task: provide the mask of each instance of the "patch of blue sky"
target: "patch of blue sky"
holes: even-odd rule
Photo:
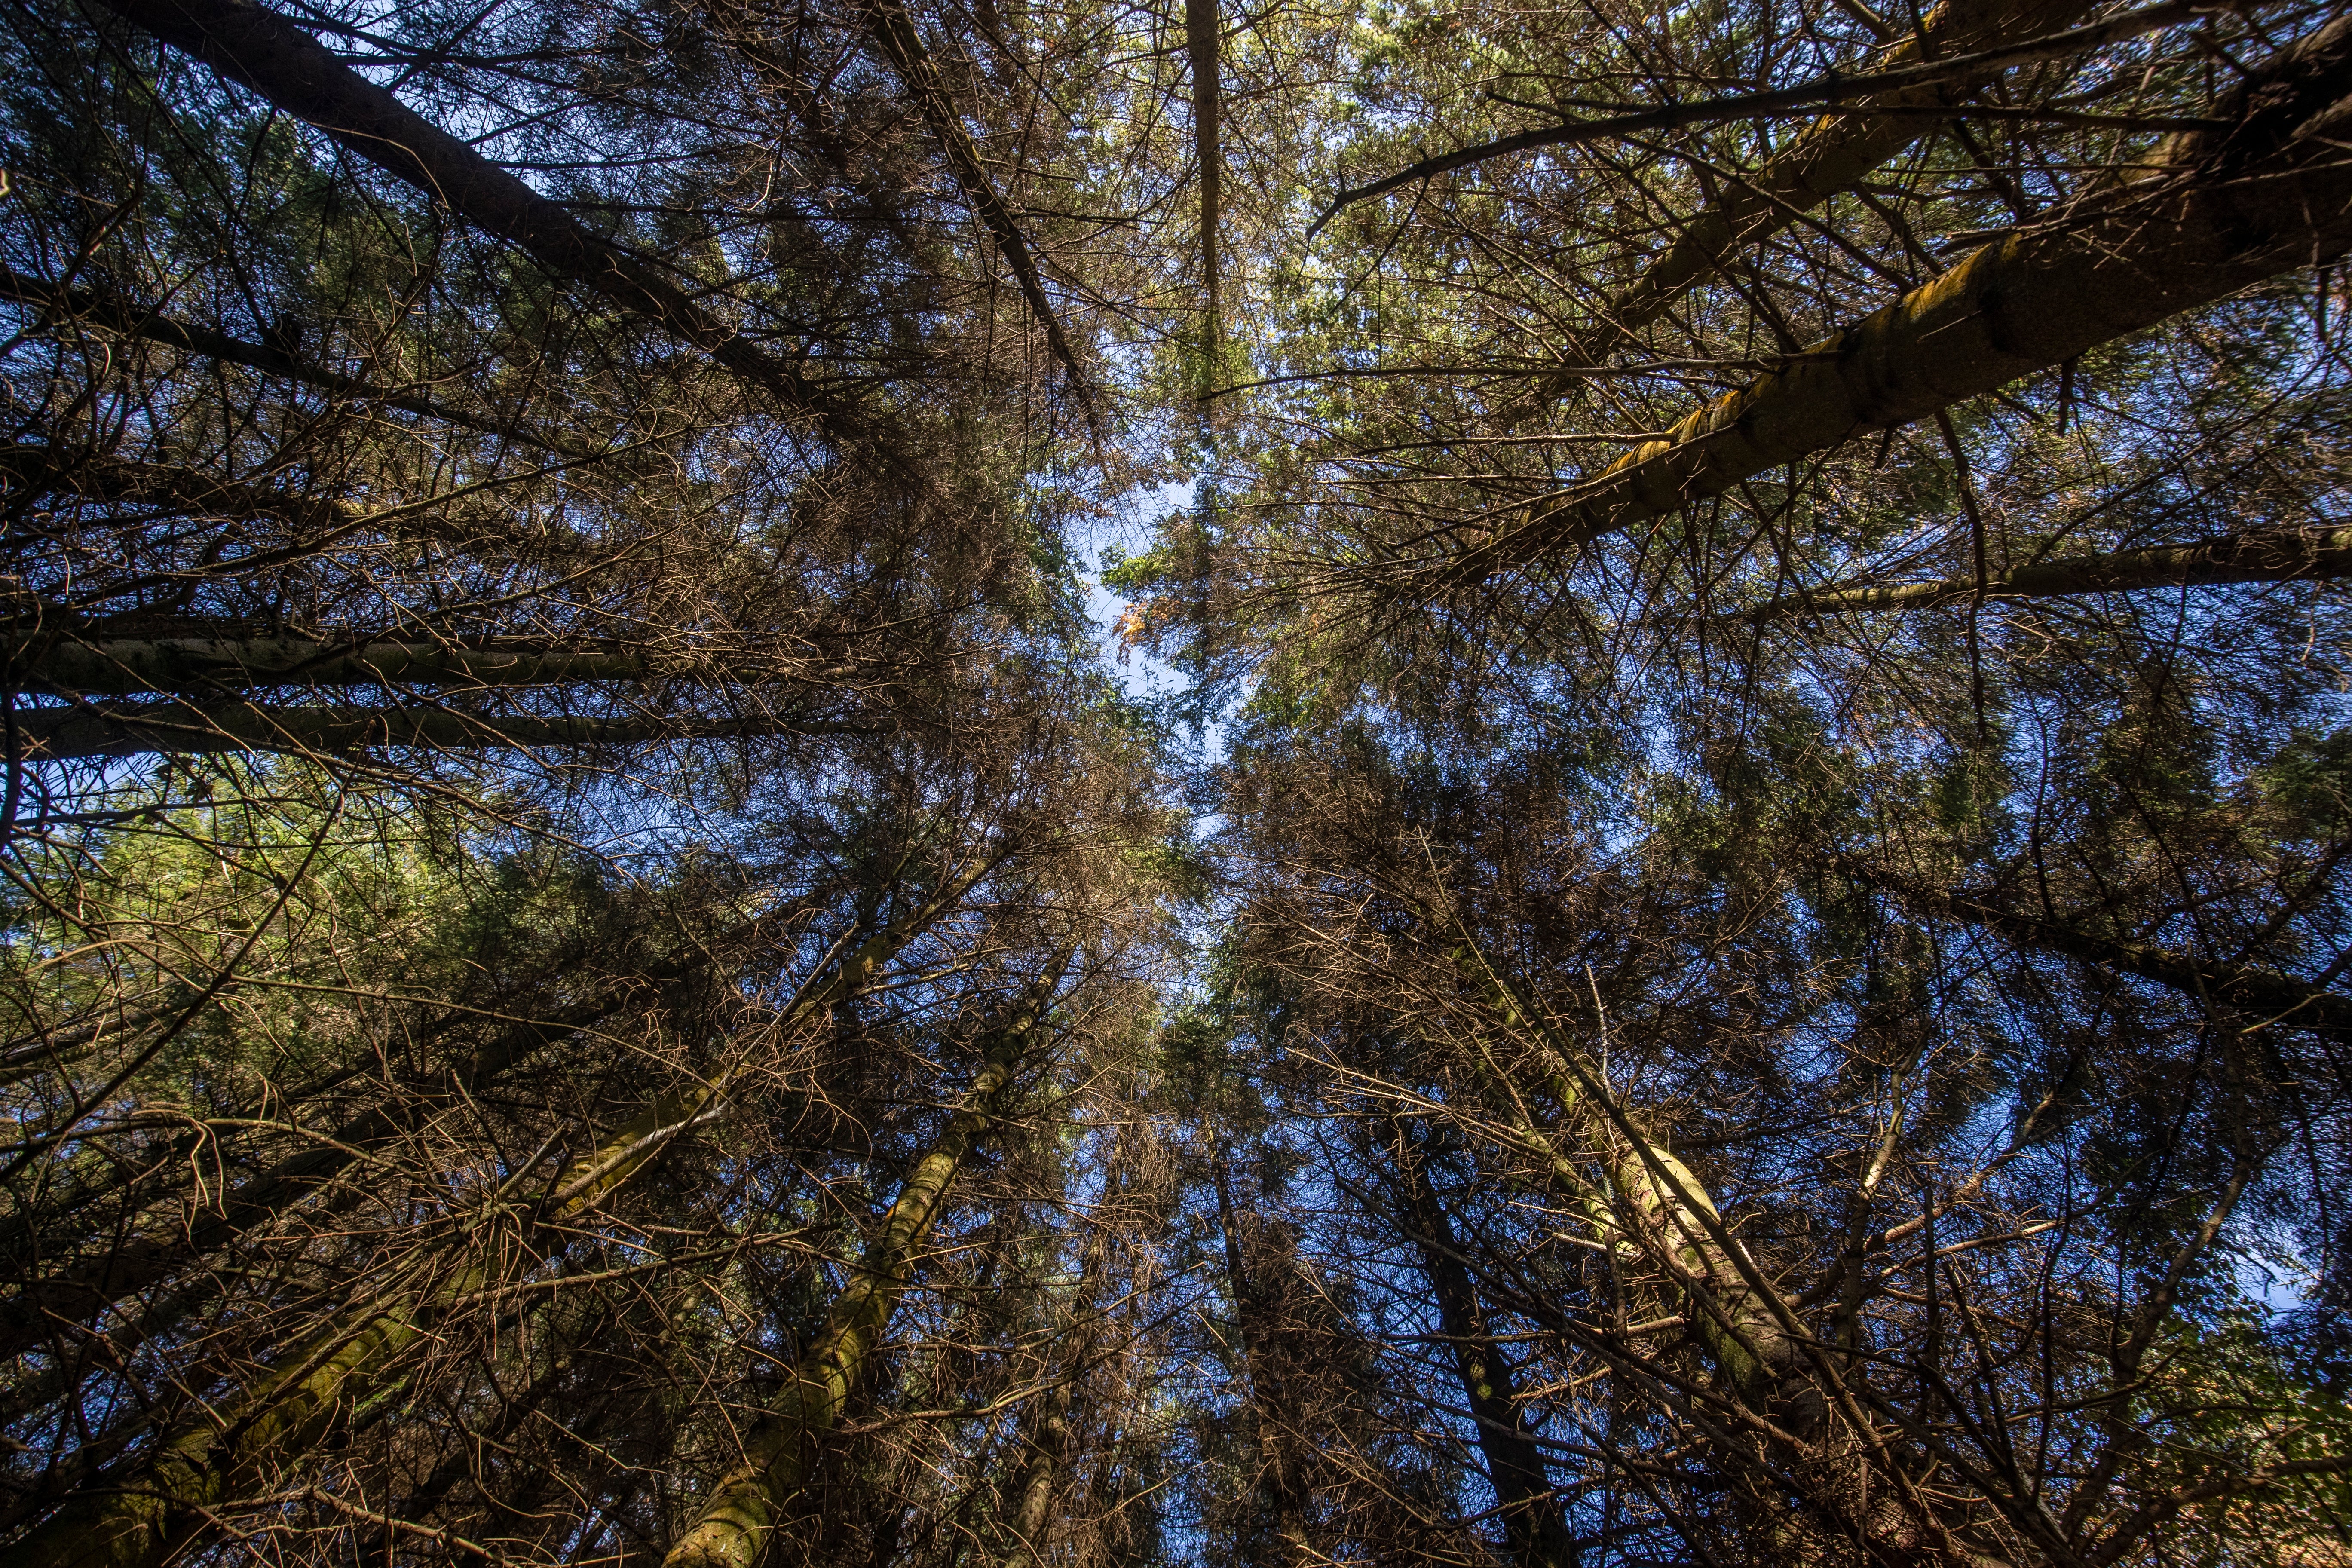
[[[1081,563],[1079,579],[1104,666],[1129,700],[1164,719],[1172,729],[1192,682],[1182,671],[1142,648],[1129,647],[1118,630],[1134,605],[1102,583],[1102,567],[1108,553],[1137,554],[1150,547],[1156,524],[1171,515],[1190,510],[1195,503],[1195,486],[1188,479],[1139,487],[1121,499],[1108,517],[1096,520],[1074,542]],[[1225,744],[1222,717],[1211,717],[1191,735],[1198,758],[1211,763],[1224,757]]]

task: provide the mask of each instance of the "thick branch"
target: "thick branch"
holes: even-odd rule
[[[345,501],[302,495],[208,475],[190,468],[76,451],[47,444],[0,446],[0,479],[27,495],[64,493],[109,503],[163,507],[194,515],[230,518],[270,517],[294,527],[337,534],[366,525],[371,514]]]
[[[641,680],[656,676],[655,658],[644,652],[586,651],[539,645],[499,645],[478,647],[384,642],[335,643],[295,636],[239,640],[164,638],[55,643],[44,648],[18,638],[14,676],[22,685],[77,695],[140,695],[152,692],[195,699],[226,689],[287,686],[354,686],[401,685],[478,688]]]
[[[295,531],[297,537],[266,551],[215,563],[215,572],[249,573],[320,554],[341,540],[370,532],[398,538],[428,538],[470,550],[490,542],[542,548],[567,536],[527,531],[506,511],[478,504],[489,492],[516,486],[545,470],[520,472],[369,510],[346,500],[215,476],[182,465],[80,452],[49,444],[0,445],[0,481],[27,496],[66,494],[109,504],[152,507],[188,516],[226,519],[271,518]],[[125,626],[121,616],[91,617],[19,588],[0,584],[0,600],[20,624],[82,632]],[[134,591],[119,581],[107,585],[106,597]],[[143,631],[151,623],[133,613],[129,622]]]
[[[856,1273],[832,1307],[824,1328],[800,1362],[780,1402],[747,1436],[743,1462],[717,1484],[694,1523],[677,1540],[665,1560],[665,1568],[753,1568],[765,1553],[768,1539],[814,1468],[818,1439],[839,1422],[912,1277],[923,1244],[962,1160],[995,1117],[997,1100],[1038,1029],[1040,1008],[1018,1016],[999,1031],[972,1085],[948,1127],[908,1179],[865,1253]]]
[[[1415,182],[1498,157],[1547,147],[1580,144],[1684,125],[1745,120],[1791,110],[1828,107],[1947,87],[1949,83],[1985,79],[2016,65],[2079,54],[2122,38],[2195,20],[2213,10],[2198,0],[2169,1],[2100,23],[1969,55],[1857,75],[1833,74],[1790,86],[1545,127],[1424,159],[1396,174],[1339,194],[1317,219],[1309,236],[1344,208]]]
[[[1995,64],[1872,95],[1850,112],[1822,117],[1768,160],[1754,174],[1725,187],[1715,202],[1686,223],[1673,243],[1652,261],[1636,282],[1610,302],[1595,336],[1613,331],[1632,331],[1656,319],[1681,293],[1718,268],[1735,249],[1758,243],[1793,219],[1853,185],[1934,128],[1935,119],[1910,111],[1945,108],[1992,79],[2003,67]],[[1951,54],[1983,60],[1985,52],[2036,43],[2038,37],[2073,22],[2086,7],[2084,0],[1947,0],[1928,13],[1919,31],[1887,51],[1890,58],[1916,69],[1924,41],[1930,61],[1948,67]],[[1588,342],[1583,357],[1591,357],[1596,345]]]
[[[14,1356],[60,1333],[91,1322],[97,1313],[126,1296],[162,1281],[289,1212],[361,1159],[409,1130],[413,1106],[371,1109],[334,1128],[331,1133],[251,1176],[209,1206],[196,1205],[194,1218],[164,1228],[113,1242],[96,1258],[39,1259],[37,1225],[22,1218],[8,1231],[0,1253],[17,1262],[20,1278],[46,1260],[48,1275],[24,1282],[14,1300],[0,1306],[0,1357]],[[544,1018],[516,1023],[472,1053],[449,1076],[469,1094],[538,1054],[618,1013],[646,986],[670,986],[711,964],[714,947],[736,949],[751,926],[706,942],[698,942],[617,986]],[[187,1169],[184,1163],[168,1167],[159,1181],[134,1181],[115,1195],[134,1209],[184,1190]]]
[[[2200,585],[2352,577],[2352,528],[2274,530],[2220,536],[2186,544],[2152,547],[2044,562],[1990,576],[1982,590],[1988,599],[2049,597]],[[1842,611],[1870,611],[1922,608],[1974,599],[1979,586],[1973,575],[1904,584],[1854,586],[1780,595],[1751,609],[1713,617],[1719,624],[1803,617]]]

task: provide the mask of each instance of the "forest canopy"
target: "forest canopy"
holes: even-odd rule
[[[2352,12],[2304,0],[1588,0],[1554,4],[793,0],[5,0],[0,61],[0,1556],[37,1568],[596,1563],[668,1568],[2340,1568],[2352,1560]]]

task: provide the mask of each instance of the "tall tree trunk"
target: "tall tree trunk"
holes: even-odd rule
[[[655,716],[583,717],[474,712],[437,707],[388,708],[267,707],[248,702],[163,702],[16,709],[15,720],[27,761],[254,752],[314,756],[383,748],[466,751],[639,745],[662,742],[788,736],[859,736],[897,732],[897,721],[774,712],[724,718]]]
[[[500,643],[480,646],[334,641],[289,635],[236,640],[148,638],[85,641],[15,639],[16,679],[26,686],[74,694],[116,696],[157,693],[197,700],[227,689],[260,687],[415,685],[479,688],[643,680],[662,673],[647,653],[526,643]]]
[[[908,1178],[817,1337],[797,1364],[782,1396],[745,1438],[743,1461],[717,1483],[693,1524],[674,1542],[665,1559],[666,1568],[753,1568],[766,1553],[771,1538],[814,1473],[822,1437],[843,1415],[912,1277],[921,1247],[962,1160],[994,1119],[999,1096],[1042,1028],[1044,1000],[998,1028],[975,1080],[943,1133]]]
[[[1242,1342],[1260,1450],[1260,1490],[1293,1568],[1322,1561],[1312,1543],[1307,1525],[1307,1499],[1299,1416],[1272,1365],[1277,1326],[1267,1321],[1269,1305],[1247,1255],[1232,1192],[1229,1157],[1221,1145],[1214,1154],[1213,1173],[1229,1284]]]
[[[933,65],[911,17],[899,0],[856,0],[871,33],[905,84],[946,156],[950,170],[972,211],[981,218],[1012,270],[1027,305],[1045,335],[1049,350],[1083,397],[1087,384],[1076,353],[1044,289],[1042,271],[1034,249],[992,181],[943,80]]]
[[[2267,530],[2224,535],[2183,544],[2149,547],[2043,562],[1990,575],[1980,586],[1974,575],[1903,584],[1872,584],[1783,595],[1749,609],[1713,617],[1715,624],[1758,623],[1839,613],[1920,608],[1976,600],[2065,596],[2214,584],[2331,579],[2352,575],[2352,528]]]
[[[2352,113],[2352,17],[2341,17],[2277,53],[2234,88],[2216,109],[2232,128],[2176,140],[2168,165],[2148,178],[2088,196],[2058,220],[2011,233],[1977,251],[1940,277],[1740,390],[1716,399],[1674,428],[1459,554],[1444,575],[1462,584],[1557,552],[1726,491],[1745,479],[1840,445],[1857,435],[1913,422],[2184,310],[2218,300],[2283,271],[2332,259],[2352,245],[2352,165],[2339,147]]]
[[[1912,1560],[1923,1550],[1980,1568],[2001,1568],[2000,1560],[1962,1548],[1935,1503],[1885,1446],[1871,1444],[1873,1426],[1843,1383],[1821,1342],[1799,1321],[1798,1303],[1780,1291],[1730,1234],[1705,1185],[1664,1143],[1648,1136],[1610,1093],[1593,1064],[1552,1027],[1515,979],[1489,962],[1460,925],[1451,926],[1456,965],[1481,989],[1508,1028],[1538,1046],[1554,1075],[1553,1092],[1586,1137],[1600,1143],[1620,1217],[1597,1228],[1604,1246],[1636,1247],[1660,1262],[1723,1386],[1753,1420],[1727,1436],[1743,1451],[1769,1444],[1782,1450],[1778,1460],[1765,1460],[1764,1531],[1775,1561],[1804,1563],[1830,1555],[1819,1523],[1895,1559]],[[2029,1510],[2011,1514],[2040,1548],[2066,1552],[2053,1524]],[[1820,1522],[1789,1511],[1780,1494],[1793,1474]],[[1832,1417],[1839,1415],[1859,1442],[1838,1436]],[[1734,1455],[1743,1470],[1760,1454]]]
[[[329,135],[345,149],[523,250],[557,277],[583,284],[625,312],[660,327],[692,344],[787,407],[816,416],[838,439],[864,436],[865,426],[811,386],[794,366],[774,357],[653,268],[582,226],[566,209],[401,103],[391,92],[346,66],[298,24],[249,0],[105,0],[115,13]]]
[[[1773,154],[1753,174],[1732,179],[1706,207],[1685,224],[1672,244],[1647,264],[1635,283],[1611,300],[1601,321],[1583,340],[1579,359],[1596,359],[1616,335],[1635,332],[1662,315],[1680,295],[1720,268],[1735,251],[1760,242],[1832,196],[1848,190],[1936,127],[1937,120],[1914,111],[1954,105],[2000,73],[1996,72],[1892,91],[1822,118]],[[1896,43],[1868,68],[1883,69],[2017,43],[2069,26],[2088,8],[2083,0],[1945,0],[1927,12],[1916,33]]]
[[[25,1277],[39,1265],[39,1233],[56,1228],[59,1215],[20,1218],[0,1234],[0,1258],[16,1261],[23,1271],[16,1294],[0,1308],[0,1357],[12,1357],[68,1330],[86,1325],[104,1309],[232,1246],[289,1212],[354,1165],[389,1145],[413,1127],[413,1107],[398,1105],[368,1110],[246,1181],[193,1216],[111,1246],[97,1259],[77,1260],[39,1279]],[[450,1079],[460,1093],[472,1094],[555,1044],[616,1014],[627,1005],[637,987],[629,984],[551,1016],[507,1028],[457,1066]],[[98,1203],[132,1213],[185,1192],[192,1178],[188,1163],[202,1138],[194,1134],[156,1173],[124,1183],[116,1194],[92,1193],[76,1204],[78,1209]],[[709,964],[714,949],[736,946],[745,933],[741,930],[689,948],[634,979],[657,987],[687,979]],[[348,1074],[331,1075],[330,1088]]]
[[[1021,1460],[1001,1515],[1008,1521],[1014,1549],[1036,1568],[1045,1568],[1055,1503],[1061,1489],[1073,1442],[1070,1419],[1094,1346],[1095,1327],[1089,1320],[1100,1278],[1101,1249],[1098,1244],[1088,1248],[1076,1288],[1045,1361],[1045,1385],[1027,1403],[1019,1426]]]
[[[604,562],[610,556],[560,523],[544,530],[520,524],[503,494],[551,474],[551,468],[519,469],[373,507],[252,479],[233,479],[181,464],[127,458],[52,442],[0,443],[0,478],[16,492],[13,504],[52,494],[222,520],[268,519],[293,531],[294,537],[249,551],[216,571],[244,576],[321,556],[353,539],[425,541],[505,563],[520,554],[541,563],[555,558]],[[188,620],[145,611],[93,616],[8,583],[0,583],[0,598],[27,643],[38,635],[70,635],[89,641],[127,637],[190,640],[283,633],[283,627],[246,621]],[[147,583],[184,584],[177,576]],[[119,584],[104,587],[109,595],[126,592]]]
[[[1522,1568],[1570,1568],[1578,1555],[1540,1450],[1528,1426],[1507,1354],[1496,1343],[1448,1214],[1401,1123],[1395,1127],[1396,1184],[1403,1194],[1412,1224],[1410,1234],[1433,1291],[1503,1520],[1513,1559]]]
[[[1453,925],[1454,961],[1484,992],[1507,1028],[1538,1046],[1552,1075],[1551,1089],[1570,1127],[1600,1145],[1616,1211],[1586,1204],[1603,1245],[1635,1245],[1661,1252],[1674,1286],[1692,1305],[1692,1328],[1728,1384],[1759,1411],[1780,1403],[1784,1385],[1801,1367],[1792,1311],[1738,1250],[1701,1182],[1663,1142],[1653,1139],[1607,1094],[1595,1067],[1547,1024],[1512,978],[1489,962],[1463,927]]]
[[[1185,0],[1185,33],[1192,90],[1192,118],[1199,197],[1199,242],[1203,289],[1202,368],[1197,395],[1205,400],[1214,390],[1223,359],[1222,258],[1219,232],[1222,217],[1221,79],[1221,26],[1217,0]]]
[[[1061,1372],[1035,1398],[1023,1418],[1021,1432],[1023,1457],[1009,1512],[1013,1533],[1022,1553],[1037,1568],[1045,1568],[1047,1538],[1052,1510],[1070,1444],[1069,1416],[1075,1402],[1081,1350],[1072,1346]]]

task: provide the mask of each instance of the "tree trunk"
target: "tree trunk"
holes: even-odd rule
[[[1684,292],[1718,269],[1736,250],[1759,243],[1815,206],[1851,188],[1937,126],[1937,119],[1907,111],[1947,106],[1964,99],[1999,72],[1893,91],[1821,118],[1772,156],[1755,174],[1727,185],[1643,271],[1638,280],[1611,301],[1601,322],[1585,339],[1580,358],[1597,358],[1612,336],[1633,332],[1657,319]],[[2072,26],[2087,8],[2082,0],[1945,0],[1927,13],[1917,33],[1896,43],[1867,68],[1884,69],[2018,43]]]
[[[1410,1235],[1429,1279],[1505,1525],[1512,1557],[1520,1568],[1570,1568],[1578,1556],[1541,1453],[1527,1426],[1508,1356],[1495,1343],[1450,1218],[1400,1126],[1396,1179],[1404,1194],[1412,1224]]]
[[[896,731],[896,721],[756,714],[739,718],[583,717],[475,713],[446,709],[269,708],[245,702],[199,703],[165,702],[17,709],[15,715],[26,762],[126,757],[150,754],[264,752],[306,756],[373,749],[480,750],[638,745],[651,742],[731,738],[875,735]]]
[[[111,1247],[100,1258],[72,1263],[40,1279],[24,1279],[16,1295],[0,1308],[0,1357],[13,1357],[67,1330],[89,1324],[97,1313],[222,1249],[236,1245],[255,1229],[287,1213],[355,1163],[399,1137],[412,1124],[406,1107],[385,1107],[362,1113],[242,1184],[194,1218]],[[619,1012],[630,998],[624,991],[581,1004],[558,1015],[506,1030],[451,1074],[462,1091],[471,1093],[549,1047]],[[191,1177],[186,1161],[193,1146],[164,1166],[163,1181],[126,1192],[124,1201],[134,1213],[184,1190]],[[723,936],[717,942],[693,945],[680,957],[636,978],[654,984],[675,984],[707,966],[713,947],[732,944]],[[37,1262],[37,1226],[27,1218],[13,1224],[0,1257],[21,1260],[27,1274]],[[83,1198],[74,1207],[110,1201],[100,1192]]]
[[[565,534],[521,534],[504,512],[478,512],[475,527],[437,515],[453,503],[478,503],[494,480],[371,510],[341,500],[293,492],[216,476],[178,465],[143,461],[36,443],[0,446],[0,476],[21,493],[16,500],[61,492],[109,503],[165,508],[194,516],[230,519],[269,518],[309,535],[238,558],[232,569],[247,574],[318,556],[354,535],[433,540],[471,552],[491,541],[521,547],[537,555],[564,545]],[[9,584],[0,586],[0,599],[18,623],[54,632],[99,632],[133,618],[145,632],[149,617],[89,617]]]
[[[2184,544],[2150,547],[2040,563],[1989,576],[1981,591],[1987,600],[2065,596],[2198,585],[2326,579],[2352,576],[2352,528],[2272,530],[2225,535]],[[1716,625],[1809,617],[1842,611],[1858,612],[1920,608],[1974,600],[1979,589],[1975,576],[1894,584],[1866,585],[1783,595],[1751,609],[1712,617]]]
[[[1193,132],[1199,196],[1199,241],[1202,276],[1204,322],[1202,336],[1203,365],[1200,396],[1212,393],[1222,364],[1222,259],[1219,239],[1222,207],[1221,93],[1221,25],[1216,0],[1185,0],[1186,45],[1192,79]]]
[[[1306,1521],[1306,1491],[1297,1416],[1269,1365],[1273,1326],[1265,1321],[1267,1305],[1246,1258],[1232,1194],[1229,1157],[1220,1146],[1214,1155],[1213,1173],[1227,1270],[1257,1425],[1261,1463],[1260,1491],[1271,1513],[1276,1534],[1283,1542],[1294,1568],[1322,1561],[1311,1543]]]
[[[765,1554],[771,1537],[814,1472],[821,1437],[840,1420],[912,1277],[921,1247],[962,1160],[993,1119],[997,1100],[1041,1026],[1043,1002],[999,1028],[975,1080],[944,1132],[910,1174],[865,1252],[856,1274],[830,1310],[825,1324],[794,1370],[788,1390],[745,1438],[743,1461],[716,1484],[695,1521],[670,1548],[665,1568],[753,1568]]]
[[[597,681],[638,681],[655,676],[654,660],[644,653],[580,651],[525,644],[478,647],[389,642],[339,644],[298,636],[233,640],[127,639],[91,643],[59,642],[35,652],[21,639],[16,678],[25,685],[79,695],[166,695],[197,698],[224,689],[279,686],[425,685],[446,687],[511,687]]]
[[[371,513],[348,502],[287,492],[205,474],[188,468],[84,452],[44,443],[21,443],[0,447],[0,474],[26,498],[60,492],[102,501],[173,508],[201,516],[274,518],[294,528],[315,530],[325,536],[320,544],[369,525]],[[48,607],[31,605],[36,614]]]
[[[580,226],[566,209],[401,103],[391,92],[346,66],[296,23],[248,0],[105,0],[115,13],[329,135],[345,149],[523,250],[557,277],[583,283],[615,306],[698,347],[744,380],[766,391],[790,408],[817,415],[838,438],[860,436],[863,428],[810,386],[795,367],[774,358],[658,273]]]
[[[1507,1026],[1539,1046],[1554,1075],[1551,1089],[1570,1125],[1602,1148],[1612,1205],[1585,1205],[1603,1245],[1643,1245],[1663,1256],[1675,1289],[1690,1301],[1692,1327],[1727,1383],[1759,1411],[1780,1402],[1785,1379],[1798,1371],[1801,1358],[1787,1327],[1791,1310],[1736,1261],[1717,1210],[1697,1177],[1661,1142],[1649,1138],[1606,1094],[1595,1068],[1543,1021],[1513,979],[1491,964],[1461,926],[1452,927],[1455,964],[1484,991]]]
[[[2087,197],[2059,221],[2011,232],[1884,310],[1689,416],[1664,439],[1646,444],[1458,555],[1445,576],[1466,584],[1719,494],[1756,474],[1833,447],[1864,432],[1896,427],[2292,268],[2329,261],[2352,245],[2352,164],[2339,148],[2352,109],[2352,17],[2343,17],[2274,55],[2217,106],[2232,129],[2176,142],[2168,166],[2155,176]]]
[[[1507,1026],[1537,1044],[1558,1075],[1552,1087],[1565,1108],[1606,1151],[1602,1159],[1625,1223],[1597,1227],[1604,1246],[1635,1245],[1665,1265],[1664,1273],[1684,1301],[1690,1329],[1714,1363],[1726,1394],[1796,1441],[1770,1439],[1783,1453],[1763,1468],[1764,1531],[1773,1562],[1827,1561],[1836,1550],[1819,1534],[1822,1523],[1894,1561],[1915,1561],[1924,1548],[1976,1568],[2001,1568],[2002,1559],[1962,1547],[1944,1512],[1968,1519],[1922,1490],[1890,1448],[1873,1441],[1871,1424],[1839,1381],[1822,1346],[1797,1317],[1797,1301],[1780,1292],[1732,1237],[1704,1185],[1664,1144],[1646,1136],[1615,1102],[1592,1066],[1535,1011],[1516,980],[1488,963],[1460,926],[1454,925],[1455,963],[1484,991]],[[1729,1433],[1735,1465],[1754,1465],[1768,1427]],[[1787,1509],[1783,1492],[1794,1481],[1820,1520]],[[2035,1539],[2045,1549],[2057,1542],[2054,1532],[2043,1530]],[[1851,1430],[1842,1435],[1829,1421],[1834,1409]]]
[[[1024,1455],[1011,1513],[1013,1533],[1022,1552],[1038,1568],[1046,1568],[1045,1543],[1052,1508],[1069,1441],[1069,1414],[1074,1404],[1077,1372],[1074,1363],[1039,1394],[1024,1420],[1022,1436]]]
[[[1071,1415],[1077,1403],[1078,1387],[1094,1356],[1099,1326],[1097,1310],[1108,1251],[1098,1236],[1086,1247],[1078,1277],[1045,1360],[1045,1384],[1024,1410],[1020,1429],[1022,1461],[1000,1516],[1009,1521],[1014,1550],[1037,1568],[1046,1568],[1055,1503],[1060,1494],[1073,1443]]]
[[[1069,375],[1072,385],[1085,395],[1086,378],[1045,289],[1036,255],[993,184],[943,81],[930,61],[913,22],[898,0],[856,0],[871,33],[903,81],[946,155],[949,166],[972,211],[982,219],[1013,274],[1026,303],[1044,331],[1050,352]]]

